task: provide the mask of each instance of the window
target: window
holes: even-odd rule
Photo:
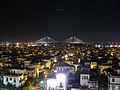
[[[82,79],[88,79],[88,76],[82,76]]]
[[[85,79],[88,79],[88,76],[85,76]]]
[[[60,86],[58,87],[63,88],[63,86],[61,82],[60,81]]]
[[[84,76],[84,79],[86,79],[86,76]]]
[[[82,76],[82,79],[84,79],[84,76]]]
[[[115,82],[115,80],[116,79],[112,78],[112,82]]]
[[[6,81],[8,81],[8,78],[6,78]]]
[[[14,83],[16,83],[16,79],[14,77]]]
[[[12,78],[9,79],[12,80]]]

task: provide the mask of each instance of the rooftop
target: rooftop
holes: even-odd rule
[[[70,65],[64,62],[60,62],[57,66],[58,67],[62,67],[66,66],[71,67],[75,67],[72,65]]]
[[[54,73],[52,73],[48,75],[48,78],[52,78],[56,79],[56,74]]]
[[[15,77],[23,75],[21,74],[10,73],[6,73],[2,76],[6,76]]]

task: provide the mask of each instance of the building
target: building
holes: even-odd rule
[[[34,76],[39,76],[40,69],[39,71],[40,67],[39,63],[32,63],[34,64],[29,64],[31,65],[27,66],[26,70],[26,74],[28,74],[28,76],[31,76],[29,77]]]
[[[24,66],[25,68],[29,66],[31,62],[30,60],[24,60]]]
[[[48,78],[47,81],[47,90],[57,90],[57,80],[53,78]]]
[[[35,68],[30,67],[32,68],[27,68],[26,71],[26,75],[27,73],[28,77],[35,77],[36,76],[36,72]]]
[[[96,78],[97,74],[96,71],[93,70],[93,69],[94,68],[90,69],[92,65],[94,66],[98,65],[95,63],[98,63],[93,60],[89,61],[85,60],[82,60],[80,63],[79,67],[78,65],[78,69],[80,72],[80,86],[90,88],[88,89],[98,90],[98,82]]]
[[[83,86],[87,86],[88,88],[89,85],[88,80],[89,82],[90,76],[90,61],[89,63],[86,59],[85,62],[83,59],[80,63],[79,67],[78,65],[78,69],[80,72],[80,85]]]
[[[89,83],[88,88],[94,90],[98,90],[98,81],[95,79],[90,77],[90,78],[88,82]]]
[[[98,64],[97,65],[98,61],[96,60],[81,60],[82,65],[86,66],[90,66],[91,69],[95,68]]]
[[[25,74],[26,73],[26,69],[22,68],[13,68],[15,69],[11,69],[10,72],[13,74]]]
[[[53,73],[55,74],[51,74],[47,79],[47,90],[67,90],[67,85],[68,81],[67,76],[65,73]]]
[[[119,76],[117,75],[110,75],[112,76],[108,77],[109,84],[108,84],[110,89],[108,90],[120,90],[120,74]]]
[[[118,73],[115,69],[115,71],[112,70],[108,72],[108,84],[109,90],[120,90],[120,76],[119,71]]]
[[[80,85],[83,86],[89,86],[88,80],[89,82],[90,74],[87,72],[81,72],[80,75]]]
[[[72,65],[70,65],[64,62],[60,62],[57,66],[56,69],[57,71],[61,71],[62,72],[67,70],[69,72],[67,73],[71,73],[74,74],[75,72],[75,67]]]
[[[9,83],[15,86],[15,87],[19,87],[23,85],[25,84],[23,83],[25,83],[27,79],[27,75],[19,74],[5,74],[7,75],[3,75],[3,83],[4,85],[8,85]]]

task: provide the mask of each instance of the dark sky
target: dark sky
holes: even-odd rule
[[[4,1],[0,3],[0,41],[6,41],[4,40],[11,41],[33,41],[45,36],[49,36],[57,40],[63,40],[71,36],[75,36],[79,38],[84,41],[92,42],[119,41],[120,41],[120,5],[119,0],[28,0],[24,1],[20,0],[2,0]]]

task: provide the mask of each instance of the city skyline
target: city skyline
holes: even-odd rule
[[[119,37],[120,31],[119,32],[120,26],[120,14],[119,10],[120,6],[118,5],[119,1],[106,0],[106,1],[97,0],[91,1],[87,0],[83,1],[72,0],[60,1],[61,0],[55,1],[48,1],[50,0],[42,1],[31,1],[27,2],[17,1],[13,1],[6,0],[8,1],[3,1],[1,4],[1,9],[0,21],[1,25],[0,30],[1,31],[0,36],[0,41],[35,41],[45,36],[49,36],[57,40],[61,41],[72,36],[75,36],[84,41],[89,42],[112,42],[112,41],[116,42],[120,40],[120,35]]]

